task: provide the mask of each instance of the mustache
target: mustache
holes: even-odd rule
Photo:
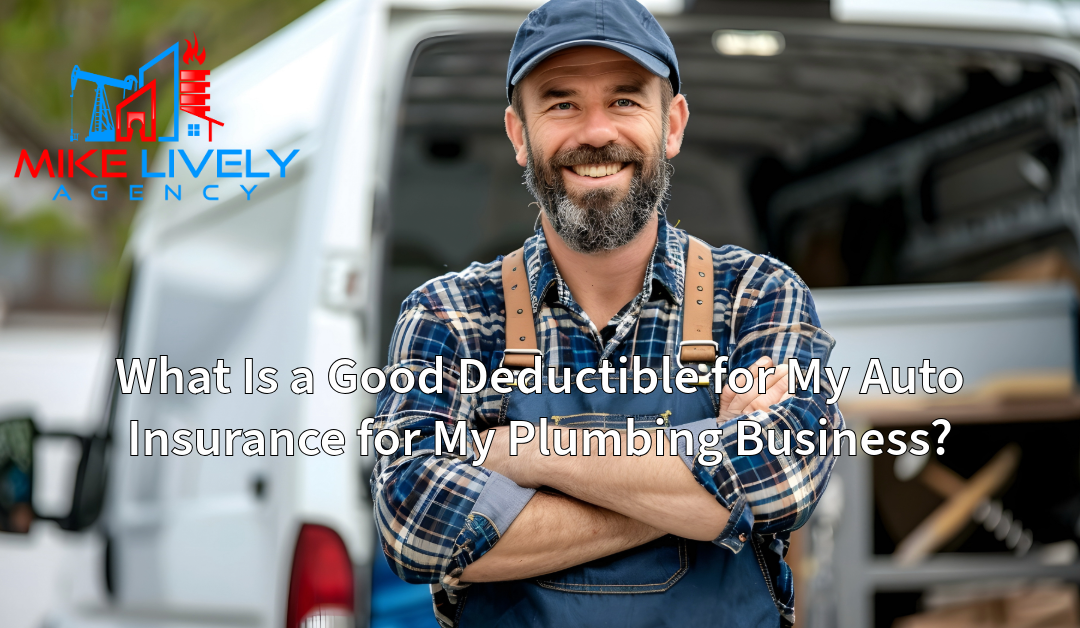
[[[616,144],[609,144],[601,147],[583,145],[558,151],[547,162],[552,167],[570,167],[574,166],[616,162],[621,163],[627,163],[644,164],[648,156],[643,152],[632,147]]]

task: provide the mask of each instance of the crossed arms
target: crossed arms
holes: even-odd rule
[[[548,486],[563,494],[538,493],[523,509],[498,543],[478,560],[466,567],[460,578],[464,583],[523,579],[571,567],[640,545],[667,534],[708,542],[718,537],[728,522],[730,512],[696,480],[678,456],[611,457],[575,456],[553,458],[540,455],[535,445],[520,451],[517,457],[509,457],[508,429],[498,429],[484,466],[507,477],[519,485],[534,488]],[[734,417],[753,411],[763,411],[787,398],[786,365],[782,365],[766,381],[767,393],[758,395],[755,387],[740,396],[726,388],[721,395],[721,415]],[[765,368],[772,366],[771,358],[763,357],[755,365]]]
[[[437,356],[443,356],[445,389],[442,395],[384,392],[378,399],[377,428],[420,429],[422,433],[410,458],[400,452],[379,458],[370,481],[384,554],[397,574],[408,582],[441,583],[447,590],[471,582],[522,578],[551,572],[639,545],[667,533],[718,543],[739,551],[749,532],[778,533],[798,528],[808,519],[832,469],[832,456],[774,456],[766,448],[756,456],[734,457],[737,419],[751,418],[765,430],[842,429],[842,416],[824,401],[833,393],[825,381],[819,394],[804,391],[778,402],[787,385],[775,386],[760,398],[731,396],[714,426],[724,429],[719,448],[726,453],[720,466],[687,465],[678,456],[543,457],[526,449],[513,459],[507,458],[506,429],[498,429],[484,468],[446,454],[434,456],[435,421],[466,422],[498,416],[498,400],[458,393],[456,364],[463,358],[486,355],[490,338],[466,318],[485,305],[462,304],[453,286],[440,285],[416,292],[404,303],[390,351],[390,369],[403,366],[418,371],[433,365]],[[833,340],[819,328],[808,290],[787,267],[761,268],[747,287],[753,297],[738,304],[738,336],[726,347],[732,367],[749,367],[759,356],[769,356],[780,365],[793,356],[805,364],[814,357],[826,361]],[[558,492],[531,491],[541,485]]]

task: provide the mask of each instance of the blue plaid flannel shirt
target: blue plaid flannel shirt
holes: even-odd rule
[[[458,420],[480,431],[496,425],[502,396],[489,388],[475,395],[458,393],[459,363],[464,358],[480,359],[491,370],[499,365],[504,345],[504,315],[500,264],[497,260],[438,277],[417,288],[403,303],[390,346],[387,373],[402,366],[418,372],[443,357],[444,393],[396,393],[388,387],[377,398],[376,429],[422,430],[409,457],[402,450],[379,458],[370,481],[383,552],[391,568],[406,582],[431,584],[437,619],[445,626],[452,626],[461,571],[490,549],[534,494],[503,476],[450,454],[434,455],[435,421],[444,420],[450,430]],[[826,485],[834,463],[833,456],[773,456],[767,447],[755,456],[737,456],[735,420],[753,419],[765,430],[829,430],[826,451],[831,451],[831,430],[844,428],[841,412],[824,402],[833,393],[824,377],[820,394],[805,391],[769,409],[727,421],[679,428],[724,428],[722,464],[709,468],[689,460],[694,477],[732,513],[727,526],[716,542],[738,552],[752,533],[764,549],[776,603],[786,623],[793,622],[793,590],[790,571],[781,559],[787,548],[789,532],[805,524]],[[578,368],[599,366],[601,361],[639,355],[644,365],[660,370],[662,356],[677,354],[688,235],[660,218],[656,248],[640,294],[601,329],[588,319],[557,272],[541,228],[524,245],[539,345],[546,366]],[[804,367],[815,357],[825,364],[835,341],[820,326],[809,289],[791,269],[775,259],[732,246],[713,248],[715,299],[713,336],[733,367],[747,367],[764,354],[780,364],[795,356]]]

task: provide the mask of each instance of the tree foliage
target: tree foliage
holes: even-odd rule
[[[75,65],[88,72],[119,79],[138,74],[138,68],[178,41],[183,54],[186,39],[198,38],[199,47],[207,51],[206,70],[216,67],[274,33],[318,4],[320,0],[0,0],[0,137],[13,148],[39,155],[41,150],[103,148],[109,145],[72,145],[68,131],[73,128],[83,140],[89,127],[95,92],[93,83],[80,82],[73,95],[69,78]],[[45,200],[29,215],[18,217],[0,210],[0,246],[30,246],[39,251],[38,259],[52,260],[61,248],[90,247],[95,266],[93,291],[99,305],[107,304],[124,274],[118,265],[136,206],[122,194],[112,194],[107,202],[93,202],[88,230],[59,204]],[[167,83],[158,94],[158,102],[170,104],[159,108],[158,129],[163,129],[172,115],[172,85]],[[106,89],[113,114],[122,94],[110,87]],[[96,180],[75,179],[64,184],[88,189]],[[45,303],[26,303],[26,307],[51,307]],[[44,265],[51,271],[57,265],[51,261]],[[46,283],[52,280],[39,270]]]

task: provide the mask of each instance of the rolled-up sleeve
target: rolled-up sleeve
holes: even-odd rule
[[[757,411],[712,425],[722,429],[722,462],[710,467],[695,459],[684,458],[699,483],[711,492],[731,513],[727,526],[714,542],[739,552],[751,532],[773,534],[791,531],[806,523],[828,482],[835,460],[831,454],[833,430],[844,430],[844,420],[836,405],[825,404],[833,392],[827,378],[822,377],[820,393],[800,389],[795,396],[770,407],[768,411]],[[804,371],[817,358],[823,369],[835,342],[821,327],[809,289],[791,269],[772,258],[758,257],[761,263],[749,264],[737,284],[741,289],[734,296],[729,323],[736,331],[727,346],[730,368],[749,368],[760,357],[769,356],[777,366],[795,357]],[[772,429],[783,442],[783,430],[789,431],[792,455],[773,454],[767,445],[754,455],[738,455],[738,421],[754,421],[760,425],[763,441]],[[825,431],[826,455],[820,455],[817,449],[809,455],[794,454],[796,432],[811,429],[818,443],[817,431]]]
[[[520,487],[504,476],[471,464],[471,457],[458,457],[453,451],[435,455],[436,426],[441,420],[450,434],[461,421],[470,429],[477,402],[473,395],[459,394],[460,360],[470,356],[460,331],[433,312],[415,292],[403,305],[391,343],[387,375],[399,368],[410,369],[418,379],[422,370],[435,367],[437,357],[442,357],[443,392],[426,393],[417,388],[400,394],[387,385],[378,397],[375,429],[404,433],[405,429],[419,431],[410,456],[404,456],[404,447],[390,454],[380,456],[370,478],[377,525],[385,558],[398,576],[410,583],[435,583],[455,580],[462,570],[489,550],[528,502],[535,491]]]

